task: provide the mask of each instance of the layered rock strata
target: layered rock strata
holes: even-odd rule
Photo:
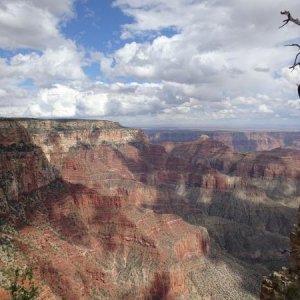
[[[243,132],[235,131],[224,131],[212,130],[208,131],[198,130],[181,130],[177,129],[169,130],[164,130],[155,129],[151,130],[145,130],[151,142],[155,143],[174,142],[182,142],[196,140],[202,135],[206,135],[213,139],[221,142],[228,146],[232,149],[236,151],[246,152],[271,150],[280,147],[287,147],[296,149],[300,149],[300,131],[294,131],[287,132],[247,131]]]
[[[0,247],[9,256],[13,251],[15,266],[27,264],[33,267],[37,281],[47,283],[39,286],[40,297],[46,299],[63,297],[67,299],[171,299],[188,297],[189,289],[185,280],[190,266],[202,270],[202,262],[209,251],[209,239],[206,229],[190,225],[173,214],[159,215],[150,210],[142,210],[139,204],[149,189],[149,198],[155,198],[155,191],[136,179],[121,157],[118,148],[123,147],[136,148],[128,143],[144,143],[147,138],[138,130],[128,130],[109,122],[79,122],[28,121],[14,122],[16,121],[1,121],[1,222],[3,226],[16,226],[18,232],[10,236],[11,248]],[[0,266],[5,276],[5,261],[1,261]],[[3,240],[7,234],[1,231]]]
[[[258,296],[260,274],[272,264],[284,263],[285,257],[277,250],[287,246],[289,232],[299,199],[299,152],[292,150],[277,150],[252,154],[241,154],[233,151],[222,143],[203,137],[195,142],[153,146],[141,130],[124,128],[116,123],[105,121],[59,120],[0,120],[1,172],[1,223],[18,228],[18,232],[11,236],[13,251],[18,254],[14,264],[28,264],[34,268],[37,282],[45,282],[40,285],[40,297],[47,299],[63,297],[71,299],[253,299]]]

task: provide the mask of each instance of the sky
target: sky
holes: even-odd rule
[[[280,10],[289,10],[294,17],[300,17],[300,0],[170,0],[0,0],[0,117],[66,118],[84,118],[113,120],[127,126],[140,127],[172,127],[191,128],[300,130],[300,100],[297,93],[297,86],[300,82],[300,67],[292,71],[288,68],[293,64],[298,49],[284,45],[300,42],[300,26],[290,23],[280,29],[284,16],[280,15]]]

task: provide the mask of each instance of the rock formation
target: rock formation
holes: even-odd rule
[[[156,129],[150,130],[145,130],[151,142],[155,143],[174,142],[182,142],[196,140],[202,135],[206,135],[213,139],[221,142],[228,146],[233,150],[242,152],[271,150],[280,147],[287,147],[296,149],[300,149],[300,131],[283,132],[245,131],[246,132],[230,131],[223,131],[213,130],[209,131],[197,130],[162,130]]]
[[[288,236],[299,201],[300,151],[288,149],[277,149],[272,151],[244,154],[233,151],[222,143],[205,136],[194,142],[163,145],[151,144],[141,130],[129,129],[109,121],[75,120],[2,120],[0,122],[0,213],[1,217],[0,230],[0,285],[9,284],[6,271],[17,266],[30,266],[34,272],[34,280],[39,285],[39,299],[181,299],[253,299],[258,298],[260,275],[280,264],[285,264],[285,256],[277,250],[288,246]],[[3,299],[7,295],[3,289],[0,294]]]
[[[290,266],[287,268],[282,266],[282,270],[277,272],[273,272],[271,275],[267,276],[263,279],[260,298],[263,300],[276,300],[282,299],[291,300],[300,299],[300,212],[298,212],[298,218],[297,222],[293,227],[290,237],[290,249],[284,249],[283,252],[290,253]]]

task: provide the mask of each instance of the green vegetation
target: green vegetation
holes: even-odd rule
[[[8,224],[4,224],[0,225],[0,259],[3,263],[7,265],[15,260],[15,251],[14,246],[12,241],[15,235],[16,235],[16,231],[14,227],[13,227]],[[1,268],[0,271],[1,273]]]
[[[38,289],[35,285],[34,286],[32,269],[30,268],[26,268],[23,270],[19,268],[17,268],[10,272],[9,276],[11,279],[10,284],[4,289],[8,290],[11,296],[12,300],[27,300],[36,299],[38,295]]]
[[[292,282],[294,283],[290,283],[287,288],[287,299],[300,299],[300,293],[299,286],[299,282]]]
[[[31,152],[38,148],[37,147],[37,146],[33,144],[26,144],[22,142],[21,142],[18,144],[14,143],[7,146],[1,145],[0,146],[0,153],[13,152]]]
[[[33,274],[32,269],[26,266],[22,267],[15,267],[21,262],[17,262],[17,251],[15,248],[13,241],[17,234],[16,229],[12,226],[8,224],[2,224],[0,227],[0,259],[5,267],[0,269],[0,287],[8,291],[10,294],[12,300],[27,300],[36,299],[38,292],[38,288],[34,285],[33,278]]]

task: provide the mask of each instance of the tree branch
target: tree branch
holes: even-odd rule
[[[296,55],[295,60],[293,66],[289,67],[290,69],[294,70],[296,66],[300,65],[300,62],[297,63],[298,56],[300,55],[300,52]]]
[[[283,20],[283,25],[278,28],[281,28],[286,25],[290,22],[292,22],[295,24],[300,26],[300,20],[296,18],[296,19],[292,17],[291,13],[288,11],[285,10],[280,12],[282,16],[283,15],[287,15],[287,19]],[[295,57],[293,65],[290,68],[292,72],[294,70],[296,66],[299,66],[300,68],[300,60],[298,63],[298,59],[300,55],[300,45],[296,43],[292,43],[294,44],[284,45],[287,46],[297,47],[299,52],[297,54]],[[298,84],[298,93],[300,99],[300,84]],[[300,254],[300,253],[298,253],[296,254]],[[282,253],[284,253],[283,251]]]
[[[283,22],[284,24],[278,28],[281,28],[289,23],[290,21],[296,24],[296,25],[300,25],[300,20],[298,19],[293,18],[290,13],[289,11],[281,11],[281,13],[280,11],[281,15],[286,15],[287,17],[287,19],[283,20]]]
[[[294,63],[291,67],[288,67],[293,70],[294,70],[296,66],[300,65],[300,62],[297,63],[297,60],[300,54],[300,52],[298,52],[295,58]],[[300,45],[298,44],[297,44],[293,43],[295,44],[285,45],[286,46],[294,46],[298,47],[299,51],[300,49]]]

